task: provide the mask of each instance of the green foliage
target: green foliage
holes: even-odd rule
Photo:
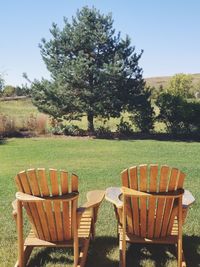
[[[200,128],[200,103],[191,102],[187,102],[184,98],[179,95],[172,95],[168,93],[162,93],[158,98],[156,102],[156,104],[159,108],[160,109],[160,113],[157,118],[160,121],[164,122],[169,133],[178,134],[192,133],[196,133],[199,134]]]
[[[99,115],[104,118],[119,117],[122,111],[127,110],[131,110],[137,107],[141,94],[144,94],[144,81],[142,77],[142,69],[137,65],[142,53],[136,55],[135,47],[131,46],[131,42],[129,37],[122,39],[119,33],[115,35],[115,31],[113,27],[113,20],[111,15],[102,15],[97,9],[85,7],[76,13],[76,17],[73,17],[70,24],[65,17],[63,29],[60,29],[54,22],[50,31],[52,36],[51,40],[47,41],[43,39],[40,45],[41,53],[44,61],[52,77],[51,81],[44,80],[40,81],[36,81],[32,84],[33,102],[39,109],[39,110],[49,114],[55,118],[63,118],[69,120],[78,119],[86,113],[88,122],[88,131],[94,131],[93,119]]]
[[[96,128],[95,133],[96,137],[101,138],[107,138],[109,139],[113,137],[113,133],[111,131],[109,127],[101,126],[100,126]]]
[[[133,109],[133,113],[130,117],[140,131],[144,133],[148,133],[154,129],[155,115],[154,109],[151,104],[151,92],[149,88],[148,87],[143,95],[142,93],[139,97],[138,102],[135,109]]]
[[[10,85],[6,85],[3,90],[2,95],[5,97],[10,97],[15,95],[15,87]]]
[[[30,94],[30,88],[26,85],[22,85],[21,87],[19,86],[18,85],[15,89],[15,94],[18,96],[29,96]]]
[[[80,129],[77,125],[73,125],[74,124],[70,125],[65,125],[63,128],[63,133],[66,135],[75,136],[79,136],[84,135],[85,131],[84,133],[84,130]]]
[[[2,92],[4,87],[4,80],[2,75],[0,73],[0,96]]]
[[[177,74],[172,77],[169,83],[169,85],[167,89],[168,92],[173,95],[179,95],[183,97],[188,98],[192,96],[193,95],[192,90],[193,92],[193,85],[192,83],[193,79],[192,75],[180,73],[181,74]]]
[[[132,126],[129,122],[125,121],[124,122],[123,116],[120,120],[120,122],[121,123],[117,124],[117,133],[120,133],[118,134],[128,136],[131,135],[133,132]]]

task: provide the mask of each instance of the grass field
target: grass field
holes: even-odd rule
[[[123,169],[132,165],[143,163],[151,163],[166,164],[179,168],[187,174],[187,178],[185,182],[185,188],[189,189],[196,198],[196,202],[192,207],[188,215],[187,221],[184,227],[184,234],[183,245],[187,261],[189,267],[200,267],[200,211],[199,207],[200,199],[199,195],[200,181],[199,177],[200,171],[199,157],[200,153],[200,144],[193,142],[167,142],[147,140],[145,141],[128,141],[108,140],[60,138],[33,138],[29,139],[8,139],[6,143],[0,145],[0,239],[0,267],[9,267],[13,266],[17,257],[17,244],[15,224],[12,218],[12,212],[11,203],[15,196],[15,187],[13,178],[17,172],[27,168],[41,167],[63,169],[79,174],[79,189],[81,195],[80,202],[84,201],[85,192],[96,188],[101,189],[111,186],[120,186],[120,173]],[[97,237],[95,241],[91,243],[86,267],[113,267],[118,266],[118,245],[116,233],[116,221],[114,215],[113,207],[105,201],[101,207],[97,227]],[[128,248],[128,266],[144,266],[149,267],[176,266],[176,261],[174,256],[172,247],[168,246],[147,246],[135,245]],[[69,252],[61,249],[38,249],[33,255],[29,266],[53,266],[57,267],[68,266],[72,266],[72,251]],[[27,222],[24,227],[28,229]]]

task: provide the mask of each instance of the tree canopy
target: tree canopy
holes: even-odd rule
[[[51,81],[43,79],[41,81],[35,80],[32,87],[34,104],[42,111],[49,114],[55,118],[63,118],[68,120],[77,119],[86,114],[88,121],[88,131],[94,131],[93,118],[100,115],[104,118],[115,117],[119,117],[122,111],[134,111],[149,104],[147,95],[144,89],[145,82],[142,77],[142,70],[138,64],[142,51],[138,55],[135,51],[135,47],[131,45],[131,39],[127,36],[123,39],[119,33],[115,34],[113,26],[113,20],[111,14],[104,15],[94,8],[83,7],[82,10],[78,10],[76,15],[70,23],[64,17],[64,26],[61,30],[54,22],[50,31],[52,38],[48,41],[43,38],[40,47],[42,57],[51,75]]]
[[[167,91],[173,95],[176,95],[181,96],[186,98],[191,97],[192,93],[193,85],[192,83],[193,79],[192,75],[188,74],[180,73],[179,74],[175,74],[171,79],[169,83],[168,89]]]

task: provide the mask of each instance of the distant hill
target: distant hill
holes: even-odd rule
[[[152,87],[153,85],[156,89],[157,88],[161,85],[164,87],[168,84],[169,80],[173,77],[171,76],[162,76],[160,77],[155,77],[145,78],[145,81],[148,83],[146,84]],[[191,74],[193,77],[193,83],[195,84],[200,83],[200,73],[196,74]]]

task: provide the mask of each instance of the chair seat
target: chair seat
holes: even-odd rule
[[[25,240],[24,246],[36,246],[40,247],[42,246],[53,247],[57,246],[58,247],[68,247],[72,246],[73,242],[73,239],[69,240],[59,241],[48,241],[37,238],[32,229]],[[80,222],[78,230],[79,244],[81,246],[84,240],[90,238],[91,230],[92,219],[91,212],[89,209],[88,211],[84,212]]]

